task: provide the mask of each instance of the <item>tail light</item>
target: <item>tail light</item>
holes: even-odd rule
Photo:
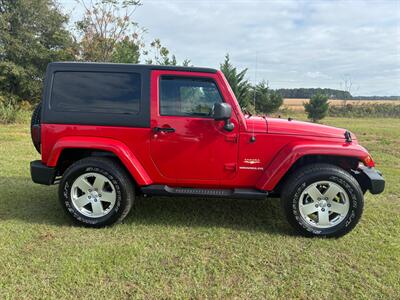
[[[36,124],[31,126],[31,138],[33,143],[35,147],[40,154],[41,150],[40,152],[41,138],[41,128],[40,124]]]
[[[365,166],[370,167],[375,167],[375,164],[371,156],[369,155],[368,155],[362,159],[362,162]]]

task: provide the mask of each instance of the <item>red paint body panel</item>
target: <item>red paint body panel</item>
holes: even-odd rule
[[[344,129],[288,120],[258,117],[245,118],[228,83],[221,72],[213,73],[160,70],[152,70],[151,75],[150,105],[151,117],[151,128],[144,128],[59,124],[41,124],[42,146],[42,161],[47,165],[52,167],[56,166],[61,153],[65,149],[74,148],[95,149],[109,151],[118,156],[139,185],[162,184],[172,186],[238,188],[255,188],[272,191],[295,161],[305,155],[330,155],[352,157],[363,160],[369,153],[354,140],[350,143],[345,143]],[[161,116],[159,112],[159,77],[165,75],[208,77],[213,79],[218,86],[224,101],[230,104],[233,110],[231,121],[235,127],[233,131],[229,132],[223,129],[223,122],[203,117]],[[175,132],[153,132],[152,127],[174,127]],[[256,141],[251,142],[253,131]]]
[[[258,189],[265,190],[273,190],[275,186],[279,183],[279,181],[299,158],[308,155],[320,155],[335,156],[352,157],[357,158],[361,161],[366,156],[367,152],[363,147],[357,144],[339,143],[331,143],[327,141],[316,140],[314,141],[309,141],[306,143],[303,141],[292,142],[285,145],[277,154],[266,168],[264,174],[260,177],[256,186]]]
[[[136,157],[146,157],[141,154],[148,149],[147,137],[149,129],[133,129],[97,126],[93,126],[48,124],[42,124],[42,133],[46,137],[42,142],[42,161],[51,167],[56,166],[62,150],[75,148],[84,149],[94,149],[112,152],[123,162],[125,166],[140,185],[144,185],[153,184],[148,172],[152,170],[145,160],[141,161]],[[136,140],[133,142],[125,138],[134,134]]]
[[[345,129],[328,126],[324,125],[298,121],[285,119],[275,118],[268,118],[268,133],[277,134],[295,135],[324,137],[337,138],[343,140],[343,136]]]
[[[239,128],[239,123],[235,113],[232,116],[231,121],[236,126],[232,132],[228,132],[223,129],[223,121],[216,121],[212,118],[180,116],[161,116],[159,109],[159,84],[160,76],[164,75],[168,75],[192,77],[204,77],[213,79],[220,88],[223,84],[218,74],[212,74],[191,72],[161,71],[152,71],[151,80],[151,127],[167,127],[174,128],[176,132],[168,133],[161,133],[152,134],[150,141],[150,154],[160,174],[170,180],[174,180],[177,185],[193,185],[193,183],[205,185],[219,186],[221,180],[234,177],[236,174],[235,170],[227,170],[228,164],[236,164],[237,160],[238,147],[237,143]],[[221,89],[222,97],[227,101],[231,96]]]
[[[244,131],[254,132],[259,133],[266,133],[268,129],[267,123],[267,119],[264,117],[253,116],[251,117],[246,119],[246,127]]]

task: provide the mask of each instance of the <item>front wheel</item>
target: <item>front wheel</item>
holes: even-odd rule
[[[281,197],[283,207],[289,223],[298,231],[302,234],[308,236],[315,236],[338,237],[347,233],[355,227],[362,215],[364,202],[363,193],[356,179],[344,170],[336,166],[327,164],[315,164],[306,166],[296,171],[287,181],[283,189]]]
[[[126,171],[116,162],[110,159],[93,157],[83,159],[70,166],[65,172],[59,186],[59,197],[62,204],[69,215],[79,224],[91,227],[101,227],[113,224],[123,220],[130,210],[134,199],[134,194],[133,183]]]

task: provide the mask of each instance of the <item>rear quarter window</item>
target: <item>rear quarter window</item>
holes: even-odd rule
[[[62,112],[67,112],[121,114],[138,114],[140,111],[141,89],[141,76],[137,73],[109,72],[91,72],[69,71],[60,71],[54,73],[50,104],[51,110]]]

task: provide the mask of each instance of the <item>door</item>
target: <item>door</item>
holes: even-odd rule
[[[234,131],[228,132],[223,128],[224,122],[214,120],[211,116],[213,105],[224,100],[218,87],[218,77],[211,74],[188,72],[162,71],[152,71],[151,119],[152,135],[150,144],[152,160],[162,176],[177,183],[186,183],[187,185],[218,184],[220,180],[235,177],[237,170],[236,166],[238,153],[238,122],[233,114],[231,120],[235,125]]]

